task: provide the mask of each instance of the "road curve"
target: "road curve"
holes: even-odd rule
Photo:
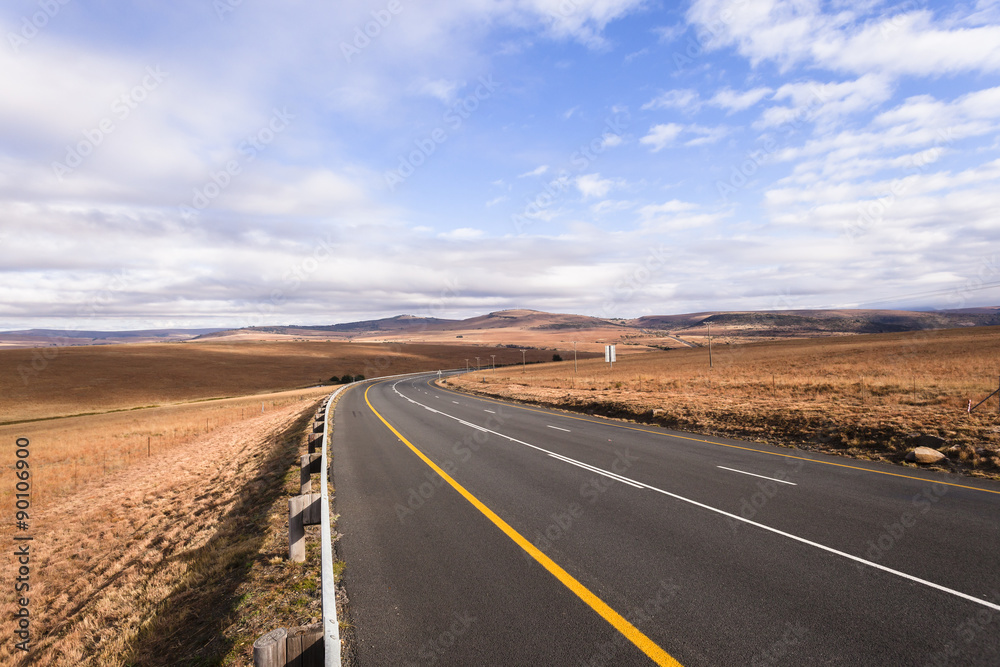
[[[1000,665],[1000,513],[1000,484],[629,424],[472,397],[433,386],[426,375],[350,389],[337,405],[333,445],[340,555],[347,563],[343,584],[350,598],[359,665],[803,665]]]

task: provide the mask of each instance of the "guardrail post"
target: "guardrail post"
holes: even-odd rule
[[[312,484],[311,475],[320,471],[321,454],[310,453],[301,455],[300,460],[300,494],[308,494],[312,492]]]
[[[289,629],[286,642],[286,667],[324,667],[323,623],[319,623],[311,625]]]
[[[287,640],[287,630],[283,627],[269,632],[256,640],[253,645],[253,655],[254,667],[285,667],[287,660],[286,644]]]
[[[308,452],[311,454],[316,453],[316,449],[320,444],[322,440],[322,434],[311,433],[308,437]]]
[[[293,562],[305,562],[305,525],[314,525],[320,523],[321,510],[320,493],[309,493],[289,498],[289,560]]]

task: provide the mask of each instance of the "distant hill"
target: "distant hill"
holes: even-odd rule
[[[628,321],[630,325],[642,329],[665,330],[678,334],[695,333],[702,334],[710,324],[719,335],[742,336],[767,336],[780,337],[878,333],[885,333],[978,326],[1000,325],[1000,308],[978,308],[950,311],[844,310],[798,310],[776,311],[713,312],[683,315],[643,317]]]
[[[96,331],[45,329],[35,329],[0,332],[0,347],[21,347],[114,344],[144,342],[174,342],[194,339],[200,336],[227,330],[219,328],[200,328],[196,329],[169,329],[118,331]]]
[[[34,330],[0,333],[1,347],[25,347],[45,345],[77,345],[149,342],[269,340],[332,340],[461,343],[533,347],[561,347],[576,342],[600,351],[607,342],[622,342],[634,350],[703,344],[710,324],[714,336],[750,341],[781,338],[884,333],[980,326],[1000,325],[1000,306],[938,311],[869,310],[784,310],[708,312],[615,319],[523,309],[497,311],[461,320],[408,315],[328,325],[251,327],[239,329],[178,329],[111,332],[87,331]]]

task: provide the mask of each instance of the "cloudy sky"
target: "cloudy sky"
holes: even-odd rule
[[[459,317],[517,307],[615,317],[730,309],[837,307],[963,307],[1000,304],[1000,6],[998,2],[696,0],[679,4],[652,0],[391,0],[368,2],[10,0],[0,8],[0,288],[0,329],[36,327],[95,329],[330,323],[401,314]]]

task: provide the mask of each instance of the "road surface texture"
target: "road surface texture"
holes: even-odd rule
[[[337,406],[333,444],[340,555],[347,562],[344,583],[350,597],[359,665],[1000,665],[1000,487],[998,483],[642,426],[472,397],[433,386],[431,376],[378,382],[349,390]]]

